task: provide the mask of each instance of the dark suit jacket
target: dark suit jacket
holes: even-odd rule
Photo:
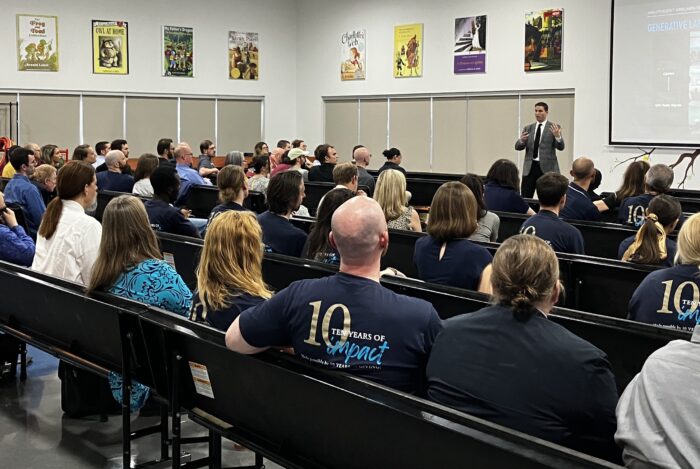
[[[560,172],[555,150],[563,151],[565,147],[563,136],[560,141],[556,140],[551,130],[552,122],[548,121],[543,129],[538,151],[540,166],[544,173],[551,171]],[[524,144],[519,138],[515,144],[515,149],[519,151],[526,148],[526,154],[522,174],[523,176],[527,176],[530,171],[532,163],[534,147],[534,142],[537,126],[537,121],[524,127],[523,132],[529,132],[528,140]]]

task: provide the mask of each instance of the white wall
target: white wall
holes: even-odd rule
[[[575,128],[574,156],[591,156],[604,176],[603,189],[616,189],[625,166],[613,170],[614,162],[641,153],[636,149],[612,148],[608,146],[608,107],[611,1],[582,2],[578,0],[532,0],[525,4],[516,0],[494,2],[487,0],[444,0],[429,2],[417,0],[331,2],[324,0],[298,0],[300,29],[310,31],[299,35],[297,107],[306,111],[298,114],[297,133],[310,142],[320,142],[324,136],[322,96],[484,91],[575,89]],[[526,10],[554,8],[564,8],[564,52],[562,72],[524,73],[523,68],[524,19]],[[455,75],[452,70],[452,49],[455,17],[487,14],[487,74]],[[394,25],[423,22],[424,26],[423,78],[392,78]],[[353,28],[367,29],[367,77],[365,81],[341,82],[339,76],[339,38],[341,33]],[[672,163],[682,150],[656,150],[651,163]],[[493,129],[494,137],[516,140],[518,129]],[[685,188],[700,188],[700,180],[690,180]],[[557,109],[550,108],[550,119],[557,121]],[[684,168],[678,168],[676,178],[681,179]],[[377,155],[382,149],[371,149]]]
[[[295,28],[289,26],[296,23],[296,3],[288,0],[209,0],[202,2],[179,0],[130,0],[114,2],[79,0],[0,0],[2,13],[0,21],[0,53],[4,67],[0,77],[0,94],[5,90],[57,90],[235,96],[265,96],[265,138],[272,142],[292,135],[296,127],[295,112],[288,112],[296,94],[295,64],[297,57]],[[17,71],[15,44],[17,13],[58,16],[59,73]],[[129,76],[96,75],[92,73],[91,23],[93,19],[129,21]],[[161,31],[163,24],[194,27],[195,78],[162,78]],[[229,30],[259,32],[260,62],[260,79],[256,81],[229,80],[227,66],[227,42]]]

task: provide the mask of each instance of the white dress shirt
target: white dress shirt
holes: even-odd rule
[[[40,235],[37,239],[35,256],[31,269],[53,276],[85,285],[89,282],[92,268],[98,254],[102,230],[101,224],[94,218],[85,214],[83,206],[73,200],[63,200],[62,213],[55,232],[49,240]]]
[[[694,331],[691,341],[675,340],[650,355],[640,372],[627,387],[619,400],[616,412],[618,424],[615,440],[623,449],[623,459],[627,467],[633,468],[652,467],[675,468],[700,468],[700,435],[698,421],[700,414],[697,391],[700,387],[700,325]]]

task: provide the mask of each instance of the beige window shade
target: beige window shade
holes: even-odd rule
[[[358,103],[356,99],[351,101],[332,101],[326,102],[325,109],[325,142],[335,147],[339,157],[339,162],[346,162],[352,160],[352,148],[358,144]]]
[[[262,131],[261,126],[261,101],[218,100],[218,128],[217,155],[223,155],[234,150],[252,152],[256,143],[261,140]],[[276,142],[270,142],[271,149]]]
[[[433,157],[432,172],[441,173],[463,174],[467,173],[467,147],[466,143],[467,133],[467,101],[465,97],[459,98],[434,98],[433,103]]]
[[[123,97],[119,96],[83,96],[83,142],[94,147],[98,141],[111,141],[118,138],[123,138],[124,134],[123,123]]]
[[[407,171],[418,172],[430,172],[430,99],[392,99],[390,105],[390,146],[398,148],[401,152],[403,157],[402,165]]]
[[[360,127],[359,144],[365,145],[373,155],[369,165],[370,169],[377,169],[383,165],[385,161],[381,153],[386,149],[387,141],[387,99],[380,100],[361,100],[360,105]]]
[[[548,120],[559,124],[562,128],[562,134],[565,144],[565,151],[557,151],[557,155],[560,171],[563,175],[568,175],[574,157],[573,153],[574,141],[574,95],[561,95],[559,96],[529,96],[521,98],[521,104],[520,108],[521,116],[521,128],[530,123],[535,122],[534,113],[534,107],[536,103],[541,101],[547,103],[549,108]],[[525,151],[522,151],[520,157],[521,166],[525,156]]]
[[[20,104],[20,144],[24,145],[30,142],[36,143],[41,146],[48,144],[56,144],[60,149],[69,148],[69,154],[79,143],[79,96],[41,95],[21,95]]]
[[[214,141],[215,137],[215,101],[212,99],[180,99],[180,140],[190,144],[196,156],[199,154],[199,146],[200,142],[206,139]],[[217,149],[217,154],[222,154],[218,148]],[[174,141],[177,136],[172,136]]]
[[[513,147],[519,135],[518,124],[518,99],[516,95],[511,97],[497,97],[469,98],[467,106],[467,168],[469,172],[484,176],[494,161],[503,158],[509,159],[517,163],[517,153]]]
[[[160,138],[170,138],[175,139],[177,135],[177,98],[127,97],[126,116],[126,138],[129,144],[130,158],[137,158],[144,153],[157,154],[157,143]]]

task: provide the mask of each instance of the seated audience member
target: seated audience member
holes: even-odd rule
[[[282,153],[277,159],[278,163],[272,169],[270,177],[273,177],[281,172],[289,170],[292,166],[292,161],[289,156],[291,150],[287,150]]]
[[[379,285],[381,258],[388,246],[389,237],[382,210],[375,201],[366,197],[355,197],[340,206],[333,215],[330,241],[340,253],[340,273],[319,279],[296,281],[269,300],[243,312],[233,323],[226,335],[227,347],[240,353],[256,353],[272,346],[291,346],[297,355],[308,361],[363,377],[406,392],[419,393],[424,389],[424,366],[434,341],[441,328],[441,322],[433,306],[426,301],[399,295]]]
[[[679,232],[677,243],[676,266],[655,271],[649,274],[640,284],[634,293],[629,304],[629,319],[650,324],[688,330],[693,330],[696,325],[700,323],[700,318],[697,292],[700,288],[700,276],[698,275],[700,264],[700,214],[695,214],[686,220]]]
[[[497,242],[500,225],[500,218],[494,213],[488,210],[484,197],[484,188],[482,180],[479,176],[468,173],[459,181],[470,189],[476,201],[478,212],[477,228],[469,238],[471,241],[492,242]]]
[[[216,155],[216,148],[211,140],[205,140],[200,143],[200,154],[198,164],[198,169],[199,175],[205,178],[211,178],[217,175],[219,171],[213,164],[213,160]]]
[[[71,160],[80,160],[85,161],[90,164],[94,164],[97,160],[95,151],[90,145],[86,144],[82,144],[77,146],[74,150]]]
[[[262,275],[263,246],[261,228],[252,212],[229,210],[214,219],[208,229],[197,271],[197,290],[195,294],[195,303],[192,309],[191,319],[197,321],[205,321],[210,325],[225,332],[241,312],[271,297],[272,293],[265,284]]]
[[[268,210],[257,216],[262,229],[263,241],[266,251],[298,257],[300,256],[308,235],[302,230],[294,226],[290,221],[293,212],[299,209],[304,195],[304,184],[301,174],[295,171],[281,173],[270,179],[267,194]]]
[[[589,197],[588,190],[596,174],[593,161],[586,157],[580,157],[574,161],[570,173],[574,180],[569,183],[565,205],[560,214],[563,219],[596,221],[600,220],[600,212]]]
[[[5,199],[7,203],[17,204],[22,207],[28,227],[30,236],[36,239],[36,234],[39,227],[46,208],[41,194],[38,188],[28,179],[35,173],[35,157],[33,152],[25,148],[19,148],[12,152],[10,163],[14,168],[16,172],[12,179],[8,182],[5,188]]]
[[[191,168],[193,154],[190,146],[186,143],[179,143],[174,152],[176,167],[180,180],[180,192],[176,200],[181,201],[185,201],[191,185],[212,185],[212,182],[208,178],[204,178],[195,170]]]
[[[308,152],[300,149],[299,148],[295,149],[289,150],[288,158],[290,162],[290,166],[289,170],[294,170],[299,172],[302,176],[304,181],[307,182],[308,180],[308,175],[309,171],[306,169]]]
[[[617,407],[617,429],[615,436],[616,443],[623,448],[623,461],[627,468],[692,468],[700,466],[700,448],[696,421],[697,395],[693,392],[700,383],[700,327],[696,327],[690,340],[674,340],[651,354],[647,359],[642,369],[628,385],[620,398]]]
[[[673,170],[668,166],[664,164],[657,164],[650,167],[645,176],[645,193],[635,197],[630,197],[621,202],[618,215],[618,221],[623,224],[639,227],[643,224],[645,216],[645,212],[651,200],[657,195],[665,193],[670,189],[673,182],[674,176]]]
[[[619,247],[618,254],[619,259],[633,263],[672,266],[676,253],[676,243],[667,236],[672,233],[679,221],[681,214],[681,204],[673,197],[666,194],[655,197],[650,203],[646,211],[645,221],[639,229],[636,235],[623,240]]]
[[[303,250],[303,257],[317,261],[335,265],[339,265],[340,261],[338,253],[334,246],[330,245],[329,235],[331,228],[331,223],[332,217],[336,210],[345,202],[355,196],[355,193],[345,188],[340,188],[328,192],[324,198],[324,203],[320,205],[316,217],[316,222],[313,223]]]
[[[296,139],[291,142],[291,146],[293,150],[295,148],[299,148],[303,151],[307,151],[308,146],[307,145],[305,141],[301,139]]]
[[[117,296],[137,301],[181,315],[187,316],[192,305],[192,294],[176,270],[163,260],[155,234],[150,228],[144,206],[138,198],[128,195],[123,195],[111,200],[105,208],[102,221],[102,235],[97,258],[93,266],[91,278],[87,289],[88,293],[96,291],[107,291]],[[133,382],[131,394],[131,411],[137,411],[144,405],[150,392],[149,388],[137,382]],[[114,397],[118,402],[122,402],[122,377],[113,372],[108,376]]]
[[[517,167],[512,161],[505,159],[500,159],[493,163],[488,172],[486,178],[486,183],[484,189],[484,199],[489,210],[496,211],[518,213],[524,213],[530,215],[535,213],[524,200],[519,193],[520,187],[520,180]]]
[[[2,177],[7,179],[11,179],[15,175],[16,171],[11,163],[11,156],[14,151],[22,147],[18,145],[12,145],[6,152],[6,163],[2,171]]]
[[[249,180],[249,190],[266,194],[269,183],[270,165],[268,156],[258,156],[253,159],[252,169],[254,173]]]
[[[384,151],[383,154],[387,161],[380,167],[378,171],[378,176],[384,171],[391,169],[400,171],[406,177],[406,170],[402,167],[400,165],[402,161],[402,156],[400,152],[397,148],[391,148]]]
[[[224,160],[224,165],[227,166],[232,165],[242,167],[245,171],[246,165],[244,154],[240,151],[230,151],[226,156]]]
[[[36,168],[31,178],[31,182],[36,186],[40,193],[43,201],[46,206],[56,195],[57,171],[53,165],[42,165]]]
[[[108,151],[105,153],[105,160],[108,152],[111,151],[117,150],[122,152],[128,161],[129,155],[129,149],[128,142],[123,139],[114,139],[109,145]],[[96,167],[96,172],[98,173],[103,172],[109,170],[105,162]],[[125,164],[122,169],[122,173],[133,176],[130,166],[127,164]]]
[[[351,162],[337,164],[333,170],[333,176],[336,186],[323,196],[318,203],[317,211],[319,211],[326,197],[331,191],[339,189],[346,189],[351,191],[355,195],[367,195],[362,191],[358,191],[358,168]]]
[[[408,197],[406,191],[406,181],[405,176],[401,172],[394,170],[386,170],[379,175],[377,181],[373,198],[377,201],[384,212],[388,227],[392,229],[409,230],[421,232],[422,230],[418,213],[410,206],[408,206]]]
[[[13,210],[6,206],[2,192],[0,192],[0,260],[27,267],[31,266],[33,260],[35,249],[35,242],[25,233],[24,228],[19,225]]]
[[[271,170],[274,171],[278,165],[282,162],[282,158],[285,152],[283,148],[275,147],[269,154],[270,163],[271,167]]]
[[[107,170],[97,174],[97,183],[100,190],[104,190],[120,192],[131,193],[134,185],[134,178],[130,175],[122,173],[124,168],[127,164],[127,160],[124,154],[118,150],[112,150],[105,156],[105,163]]]
[[[366,168],[368,166],[372,156],[369,150],[365,146],[360,146],[353,151],[353,158],[358,170],[358,184],[367,188],[367,196],[372,197],[374,192],[375,180],[373,176],[369,174]]]
[[[174,168],[176,164],[174,157],[174,153],[175,147],[172,139],[168,138],[161,138],[158,142],[157,146],[158,162],[158,166],[167,165],[172,165]]]
[[[48,164],[53,166],[58,170],[65,162],[61,155],[57,146],[58,145],[48,144],[41,147],[40,152],[40,158],[41,164]]]
[[[602,183],[602,174],[599,169],[595,168],[595,175],[589,187],[587,192],[590,199],[594,202],[603,199],[598,193],[594,192],[599,188]]]
[[[159,158],[155,155],[147,153],[140,156],[138,160],[136,169],[134,173],[134,184],[132,190],[134,194],[146,197],[153,197],[153,188],[150,181],[150,177],[156,168],[160,166]]]
[[[97,257],[101,238],[102,228],[98,221],[84,212],[96,210],[97,200],[97,182],[93,166],[83,161],[69,161],[59,170],[57,180],[57,190],[58,196],[51,201],[47,208],[39,229],[32,269],[53,276],[85,285],[89,284],[91,272]]]
[[[615,461],[619,459],[619,451],[613,441],[617,395],[615,379],[605,353],[547,318],[558,300],[560,292],[558,261],[554,252],[544,241],[532,236],[517,235],[505,240],[493,258],[491,281],[496,304],[475,312],[461,315],[445,321],[444,329],[435,342],[427,367],[428,396],[432,400],[460,411],[527,434],[589,454]]]
[[[110,150],[110,146],[109,142],[105,141],[99,141],[95,146],[96,157],[96,161],[92,164],[96,171],[101,168],[105,168],[101,170],[106,170],[106,166],[104,166],[104,160],[106,155]]]
[[[581,232],[575,227],[567,223],[559,217],[559,212],[566,202],[567,196],[568,180],[562,175],[552,172],[547,172],[536,181],[536,188],[540,204],[539,212],[525,221],[520,229],[520,234],[534,235],[542,239],[557,252],[576,254],[584,254],[584,241]]]
[[[308,180],[310,181],[325,182],[333,182],[333,170],[338,161],[337,150],[332,146],[327,144],[323,144],[316,147],[314,154],[316,159],[320,164],[317,166],[313,166],[309,171]]]
[[[259,142],[255,145],[254,150],[254,157],[261,156],[269,156],[269,148],[267,143],[263,142]]]
[[[177,171],[168,164],[155,169],[150,178],[154,193],[153,198],[144,203],[151,227],[157,231],[199,238],[200,234],[197,228],[188,219],[190,212],[185,209],[179,210],[172,205],[177,198],[180,188],[180,180]]]
[[[469,188],[460,182],[452,181],[440,186],[433,197],[427,229],[428,236],[416,240],[413,259],[418,271],[419,278],[424,281],[491,293],[490,276],[492,255],[483,247],[475,244],[467,239],[474,233],[477,227],[477,215],[478,207],[474,196]]]
[[[217,177],[217,185],[219,189],[219,199],[221,203],[213,208],[208,219],[207,226],[208,228],[213,220],[221,214],[227,211],[247,211],[243,206],[244,199],[248,196],[248,182],[246,178],[242,167],[238,166],[225,166],[219,173]]]
[[[604,212],[604,211],[617,209],[622,202],[629,197],[635,197],[644,194],[645,190],[645,176],[650,167],[647,161],[642,160],[631,163],[626,169],[623,176],[623,181],[620,187],[617,191],[610,194],[601,200],[593,201],[599,211]]]

